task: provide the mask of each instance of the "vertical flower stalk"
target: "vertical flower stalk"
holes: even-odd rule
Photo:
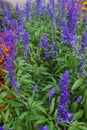
[[[67,70],[63,75],[62,79],[60,81],[60,94],[61,92],[60,98],[60,102],[58,106],[59,106],[58,111],[57,118],[56,118],[58,123],[62,122],[66,123],[68,120],[71,124],[73,122],[72,118],[72,114],[65,108],[70,102],[70,98],[71,96],[68,92],[68,87],[69,83],[68,79],[69,81],[69,74]]]
[[[31,0],[27,0],[26,5],[25,12],[26,10],[26,20],[30,20],[30,16],[31,6]]]
[[[85,32],[83,32],[82,37],[81,49],[80,50],[81,58],[79,72],[81,73],[82,77],[86,78],[84,77],[86,77],[86,72],[85,68],[86,62],[86,57],[85,56],[87,44],[87,33]]]
[[[73,48],[76,48],[77,46],[77,40],[78,42],[76,35],[77,20],[77,15],[75,6],[76,0],[72,1],[74,0],[72,0],[68,2],[68,7],[67,14],[65,19],[65,23],[61,26],[62,32],[62,40],[68,45]]]
[[[29,47],[28,43],[29,45],[29,37],[28,33],[24,30],[23,36],[24,44],[24,52],[25,54],[29,52],[30,51]]]
[[[19,25],[22,27],[24,27],[24,20],[22,16],[22,12],[23,14],[22,10],[18,5],[17,3],[16,6],[16,12],[18,17]]]
[[[52,88],[51,88],[48,94],[49,100],[49,107],[50,105],[50,101],[54,95],[56,90],[55,91],[55,87],[54,87]]]
[[[19,90],[19,86],[18,88],[17,83],[19,81],[15,80],[15,78],[14,67],[13,62],[11,58],[11,57],[8,56],[6,59],[6,64],[5,62],[6,66],[7,70],[8,70],[10,81],[11,86],[14,88],[18,96],[20,94]]]
[[[50,4],[49,2],[48,9],[50,16],[53,28],[54,28],[55,34],[56,35],[57,28],[56,25],[55,13],[55,9],[52,4],[52,1]]]
[[[58,55],[58,47],[56,43],[55,42],[52,46],[52,50],[54,56],[55,54],[57,59]]]
[[[36,10],[39,15],[41,15],[43,13],[44,9],[42,2],[42,0],[36,0]]]
[[[45,55],[44,56],[44,60],[49,59],[51,58],[51,54],[49,53],[50,47],[50,43],[49,43],[46,35],[44,33],[42,39],[40,42],[38,46],[40,47],[38,48],[43,48],[44,50]]]

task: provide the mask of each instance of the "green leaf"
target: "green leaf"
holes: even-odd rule
[[[82,104],[87,101],[87,90],[85,90],[85,91],[82,102],[80,103]]]
[[[28,111],[24,112],[20,115],[22,116],[19,116],[19,119],[23,120],[28,114]]]
[[[82,110],[78,110],[80,111],[74,114],[74,119],[77,120],[81,118],[82,118],[84,111]]]
[[[40,118],[40,120],[36,121],[35,125],[36,123],[36,125],[43,124],[49,119],[42,117],[44,118]]]
[[[50,112],[48,113],[52,114],[53,110],[54,112],[55,106],[55,98],[53,98],[50,105]]]
[[[49,130],[55,130],[55,126],[54,126],[53,122],[50,121],[49,124]]]
[[[83,84],[83,79],[81,78],[79,79],[77,79],[73,85],[71,90],[75,90],[76,89],[80,86],[81,86],[82,82]]]
[[[46,114],[46,112],[45,108],[42,107],[37,104],[36,107],[42,112]]]
[[[78,126],[79,130],[87,130],[87,128],[83,126]]]
[[[52,83],[46,86],[46,87],[41,90],[44,91],[53,87],[53,84]]]
[[[6,112],[5,118],[5,122],[7,122],[10,114],[10,110],[9,108]]]
[[[16,130],[23,130],[22,127],[23,126],[18,126],[17,125]]]

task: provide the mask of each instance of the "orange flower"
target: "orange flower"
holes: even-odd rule
[[[12,99],[12,95],[10,94],[8,94],[7,97],[7,99]]]
[[[2,56],[0,56],[0,64],[2,64],[3,63]]]

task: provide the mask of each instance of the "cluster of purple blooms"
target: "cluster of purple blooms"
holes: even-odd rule
[[[0,126],[0,130],[4,130],[4,127],[2,126]]]
[[[17,53],[18,55],[18,50],[16,50],[16,45],[18,41],[19,51],[20,49],[20,42],[22,38],[24,45],[23,45],[24,47],[24,53],[28,54],[26,53],[28,53],[30,49],[29,48],[29,36],[25,29],[24,28],[24,22],[25,22],[22,15],[23,15],[23,11],[17,4],[16,7],[16,13],[18,17],[18,20],[16,20],[13,18],[12,7],[10,3],[7,4],[7,6],[5,6],[3,0],[0,0],[0,7],[2,10],[3,16],[2,21],[2,25],[4,30],[5,38],[0,40],[2,40],[2,44],[3,43],[6,45],[4,46],[10,47],[10,53],[8,57],[6,59],[5,63],[5,67],[8,69],[10,81],[11,86],[13,86],[16,91],[16,92],[19,96],[19,89],[17,85],[17,80],[15,79],[14,66],[14,61],[16,58]],[[26,16],[27,14],[27,19],[29,19],[29,12],[25,11],[27,12]],[[3,30],[0,30],[0,35],[2,34]],[[26,10],[31,7],[26,6]]]
[[[40,130],[50,130],[46,127],[48,126],[42,126],[41,125]]]
[[[27,32],[25,31],[24,27],[25,21],[23,17],[24,14],[22,13],[24,12],[17,4],[16,7],[16,12],[18,19],[19,20],[14,20],[13,17],[11,5],[8,2],[7,6],[8,7],[4,6],[3,0],[0,0],[0,6],[2,9],[3,16],[2,20],[4,31],[7,35],[3,42],[6,43],[7,46],[10,46],[11,50],[11,56],[8,56],[6,59],[6,64],[5,64],[8,70],[11,85],[12,85],[16,91],[16,92],[19,96],[19,88],[17,85],[18,80],[15,80],[14,66],[13,62],[16,57],[17,53],[14,47],[15,45],[16,47],[16,42],[18,42],[19,47],[21,39],[23,39],[24,49],[24,53],[28,53],[30,50],[28,43],[29,43],[29,36]],[[59,18],[57,19],[58,25],[62,26],[61,27],[62,35],[62,40],[71,47],[76,48],[78,40],[76,36],[77,22],[77,17],[79,17],[79,15],[77,9],[79,8],[75,8],[75,6],[76,0],[72,0],[68,1],[68,10],[65,10],[65,8],[66,0],[62,1],[58,1],[58,11]],[[57,123],[62,122],[66,123],[67,121],[71,123],[73,122],[72,117],[72,115],[66,107],[70,102],[70,98],[71,96],[68,92],[69,78],[69,74],[67,70],[63,75],[62,79],[60,81],[60,102],[58,105],[58,110],[57,119]],[[52,57],[51,50],[57,57],[58,51],[58,47],[56,43],[55,43],[51,45],[46,35],[44,34],[43,33],[42,39],[39,44],[39,48],[43,48],[44,50],[44,60],[51,59]],[[87,33],[85,32],[83,32],[82,38],[82,42],[80,52],[82,53],[81,66],[80,68],[82,72],[84,72],[85,75],[85,67],[84,62],[85,64],[85,59],[84,55],[86,50],[87,42]],[[50,2],[47,7],[53,26],[56,30],[56,21],[55,16],[56,18],[55,9],[55,2],[54,0],[50,0]],[[31,16],[31,0],[27,0],[25,10],[26,15],[26,19],[27,21],[30,20]],[[36,0],[36,10],[39,15],[42,15],[45,11],[42,2],[42,0]],[[52,88],[51,88],[48,94],[49,98],[51,99],[55,93],[55,87],[54,87]],[[41,126],[40,129],[41,130],[47,130],[49,129],[45,126]],[[33,91],[37,91],[38,89],[38,85],[36,85],[33,87]],[[78,104],[82,98],[82,96],[79,96],[76,101]],[[86,23],[86,18],[84,16],[84,22],[82,23]],[[0,126],[0,130],[4,130],[4,128]],[[16,34],[14,36],[13,30],[15,30]],[[11,33],[6,33],[9,29]],[[66,14],[66,19],[65,17]]]
[[[70,46],[75,48],[77,43],[76,40],[77,42],[76,34],[77,20],[77,14],[75,6],[76,0],[68,2],[68,9],[66,19],[64,21],[63,25],[61,25],[62,35],[62,39],[65,43],[66,41],[66,44]]]
[[[50,49],[53,53],[54,54],[56,54],[56,57],[58,52],[58,47],[56,43],[52,44],[52,48],[51,45],[48,40],[47,36],[44,34],[43,35],[42,40],[40,42],[38,46],[39,48],[43,48],[44,50],[44,60],[52,58],[52,55],[50,51]]]
[[[58,104],[59,110],[58,108],[57,122],[60,123],[58,122],[62,122],[66,123],[68,120],[71,124],[73,122],[72,118],[72,114],[65,108],[70,102],[70,98],[71,96],[68,92],[68,87],[69,83],[68,79],[69,81],[69,74],[67,70],[63,75],[62,79],[60,81],[60,91],[61,95],[60,96],[60,103]]]

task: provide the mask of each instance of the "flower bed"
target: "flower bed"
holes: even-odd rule
[[[8,129],[19,130],[68,130],[86,130],[87,128],[87,84],[86,80],[87,76],[87,29],[86,6],[86,2],[76,1],[78,0],[63,1],[59,1],[56,4],[54,0],[50,0],[46,6],[43,5],[42,0],[36,0],[36,3],[32,4],[30,0],[27,1],[24,9],[17,5],[14,11],[16,15],[14,15],[12,6],[8,2],[5,6],[2,0],[0,0],[0,8],[2,11],[2,16],[0,32],[0,110],[1,114],[0,117],[0,121],[1,129],[10,130]]]

